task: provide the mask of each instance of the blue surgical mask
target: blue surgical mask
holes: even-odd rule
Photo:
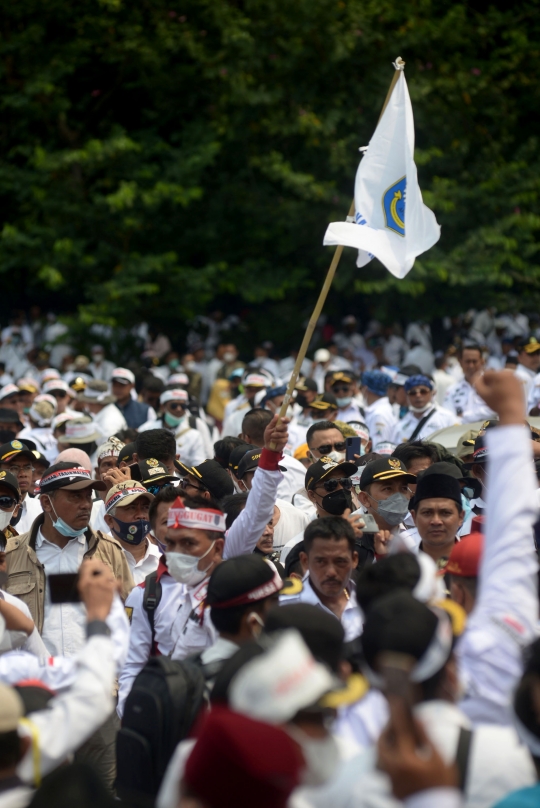
[[[353,397],[350,396],[346,397],[336,398],[337,403],[339,408],[344,408],[350,405],[352,401],[352,398]]]
[[[53,522],[53,526],[58,533],[67,538],[78,538],[85,534],[88,529],[88,526],[77,530],[69,526],[62,518],[57,515],[51,500],[50,500],[52,509],[57,520]]]
[[[470,502],[469,498],[462,493],[461,495],[462,507],[464,513],[464,517],[462,521],[461,525],[465,524],[470,517],[473,511]]]
[[[116,524],[114,528],[114,532],[119,539],[134,546],[140,545],[150,530],[150,521],[143,519],[128,522],[121,520],[114,516],[113,518]]]

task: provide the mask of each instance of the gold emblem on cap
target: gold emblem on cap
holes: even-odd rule
[[[401,465],[399,459],[390,458],[389,457],[388,462],[391,468],[396,469],[401,469]]]
[[[6,476],[6,472],[5,471],[1,471],[0,474],[0,479],[2,479]]]
[[[13,440],[11,444],[12,448],[18,449],[22,449],[23,447],[22,443],[20,441],[16,440]]]
[[[154,458],[151,458],[147,460],[147,465],[151,467],[153,467],[159,465],[159,461],[158,460]]]

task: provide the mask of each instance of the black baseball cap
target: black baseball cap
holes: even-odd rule
[[[246,443],[233,448],[229,456],[229,461],[228,466],[229,470],[237,476],[237,473],[240,461],[247,452],[258,449],[255,445]]]
[[[338,409],[337,398],[331,393],[324,393],[319,395],[318,395],[316,399],[309,405],[311,409],[319,410],[324,411],[331,409]]]
[[[46,468],[46,469],[50,467],[50,463],[43,453],[42,453],[36,449],[32,451],[34,458],[34,462],[38,463]]]
[[[524,337],[517,341],[516,348],[519,352],[525,351],[528,355],[540,351],[540,342],[533,335],[528,337]]]
[[[207,489],[213,497],[219,500],[225,496],[234,493],[234,486],[231,478],[218,462],[210,458],[194,468],[186,466],[179,461],[175,461],[175,465],[183,476],[190,475],[195,477],[199,483]]]
[[[300,378],[297,383],[295,387],[296,390],[302,392],[310,391],[313,392],[317,392],[318,388],[317,384],[314,379],[308,377],[304,378]]]
[[[274,568],[259,555],[248,554],[225,560],[217,566],[210,576],[205,604],[217,609],[226,609],[261,601],[279,592],[283,585],[281,578]]]
[[[262,448],[257,448],[250,450],[244,454],[239,463],[235,475],[240,481],[246,473],[255,469],[258,467],[262,452]],[[286,467],[278,465],[278,468],[283,472],[287,471]]]
[[[33,461],[35,458],[33,454],[32,448],[35,448],[35,444],[32,443],[32,447],[16,439],[0,446],[0,462],[8,462],[18,456],[23,456]]]
[[[177,478],[170,474],[160,462],[154,458],[150,458],[146,460],[142,460],[137,463],[130,465],[132,479],[139,481],[145,486],[159,483],[163,485],[175,481]]]
[[[306,490],[313,490],[318,483],[326,479],[334,470],[338,469],[342,473],[343,477],[347,478],[357,473],[357,468],[355,463],[345,461],[341,463],[337,463],[329,457],[322,457],[308,467],[306,472],[305,483]]]
[[[475,439],[471,460],[463,464],[465,468],[470,468],[476,464],[484,465],[487,461],[488,453],[484,435],[478,435]]]
[[[8,471],[2,470],[0,473],[0,485],[3,485],[9,488],[13,493],[19,502],[21,494],[18,482],[17,477]]]
[[[0,423],[9,423],[18,424],[22,427],[22,423],[18,414],[17,411],[9,408],[0,407]]]
[[[364,467],[360,481],[360,489],[365,491],[368,486],[375,482],[380,482],[398,477],[402,477],[404,482],[415,483],[417,479],[415,475],[408,473],[404,464],[397,458],[389,456],[377,459],[367,463]]]
[[[136,450],[136,446],[135,442],[131,442],[124,445],[120,451],[118,457],[117,463],[124,462],[130,465],[133,461],[133,455]]]
[[[78,463],[62,461],[51,465],[44,473],[41,478],[39,486],[39,493],[46,493],[63,488],[70,490],[82,490],[89,488],[96,490],[104,491],[107,487],[105,483],[92,478],[91,473]]]

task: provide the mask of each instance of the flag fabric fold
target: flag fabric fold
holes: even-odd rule
[[[414,122],[411,102],[403,70],[402,69],[386,108],[358,168],[355,185],[355,222],[334,222],[329,225],[324,238],[324,245],[343,245],[359,249],[357,266],[362,267],[376,256],[396,278],[403,278],[413,266],[416,257],[433,246],[440,239],[440,227],[433,213],[423,202],[414,161]]]

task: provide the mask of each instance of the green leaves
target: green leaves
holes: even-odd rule
[[[278,327],[277,339],[295,339],[332,256],[321,243],[327,222],[347,215],[361,147],[370,141],[392,74],[391,61],[403,56],[415,115],[417,160],[423,196],[442,224],[442,241],[420,258],[406,280],[398,282],[375,261],[358,271],[353,251],[346,249],[329,306],[336,314],[358,304],[386,319],[421,311],[452,313],[473,302],[484,303],[523,294],[531,306],[540,301],[539,225],[540,221],[540,167],[535,120],[540,91],[538,79],[540,12],[529,2],[486,4],[426,0],[404,5],[382,0],[245,0],[190,0],[128,4],[120,0],[80,0],[76,7],[62,0],[21,0],[6,7],[0,26],[0,260],[5,306],[24,305],[31,299],[77,315],[79,323],[135,324],[147,318],[181,337],[187,319],[210,305],[253,310],[254,331]]]

